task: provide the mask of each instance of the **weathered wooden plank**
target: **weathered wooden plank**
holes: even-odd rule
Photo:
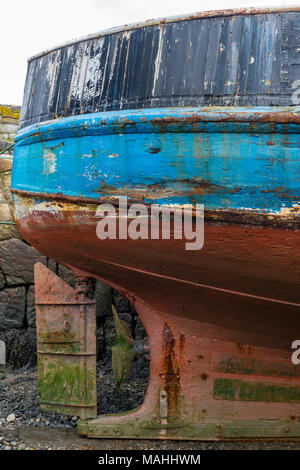
[[[207,55],[207,50],[208,46],[211,23],[209,19],[205,19],[197,22],[197,28],[194,27],[194,31],[199,34],[198,39],[195,46],[195,51],[193,51],[195,76],[198,78],[196,82],[191,75],[189,79],[192,83],[191,94],[192,96],[203,95],[204,93],[204,79],[206,67]]]
[[[231,19],[231,22],[225,21],[222,22],[222,30],[220,38],[219,47],[219,51],[217,61],[216,79],[214,89],[214,95],[223,95],[225,82],[224,78],[226,73],[227,58],[230,53],[229,46],[229,41],[231,30],[231,24],[233,19]]]
[[[292,83],[300,77],[300,11],[291,12],[220,16],[198,18],[192,17],[188,20],[165,22],[117,32],[77,42],[47,53],[31,60],[26,81],[23,110],[20,123],[22,127],[41,121],[78,114],[124,109],[137,109],[161,107],[208,106],[247,106],[292,105]]]
[[[252,35],[253,21],[251,21],[251,18],[247,16],[243,18],[243,28],[241,36],[240,52],[238,68],[238,79],[237,77],[238,92],[237,90],[238,95],[245,95],[246,91],[248,76],[250,59],[251,41]]]
[[[204,80],[204,91],[205,95],[211,95],[213,91],[215,84],[216,77],[217,61],[219,50],[220,44],[220,40],[222,24],[220,20],[215,18],[211,20],[211,26],[210,30],[208,46],[207,51],[207,55],[206,68]]]
[[[236,84],[237,77],[238,65],[239,61],[240,45],[242,26],[242,17],[233,17],[231,25],[230,34],[229,53],[227,57],[227,63],[225,79],[225,95],[234,95],[237,87],[237,82]]]
[[[277,25],[277,17],[275,17],[273,21],[265,21],[264,26],[263,39],[261,56],[259,73],[258,94],[270,93],[271,89],[271,85],[272,67],[274,56],[274,49],[276,41],[275,38],[275,33]]]

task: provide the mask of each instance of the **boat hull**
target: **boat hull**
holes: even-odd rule
[[[268,109],[191,110],[158,110],[139,113],[103,114],[64,119],[20,131],[16,145],[12,186],[16,218],[23,237],[45,255],[70,267],[77,276],[93,277],[107,283],[121,292],[134,304],[148,333],[151,353],[150,380],[146,398],[141,408],[123,417],[103,417],[79,423],[79,432],[88,436],[211,439],[246,437],[296,437],[300,435],[297,420],[300,415],[300,372],[292,362],[292,345],[299,326],[300,293],[298,288],[300,280],[299,258],[300,254],[298,188],[296,176],[300,143],[297,107],[288,110]],[[186,238],[177,239],[172,231],[170,239],[109,239],[98,239],[97,227],[102,218],[97,209],[107,202],[115,209],[117,228],[119,195],[130,204],[142,202],[147,209],[154,205],[180,209],[187,205],[195,209],[199,203],[205,205],[204,244],[202,250],[186,251]]]
[[[300,370],[292,361],[292,344],[298,335],[300,299],[299,238],[300,206],[299,168],[300,140],[300,113],[297,87],[300,11],[296,8],[283,10],[246,10],[200,13],[183,18],[167,19],[100,33],[48,51],[30,59],[19,131],[16,141],[12,183],[16,219],[23,237],[45,255],[70,267],[78,278],[93,277],[105,282],[125,295],[135,307],[148,334],[150,349],[150,381],[143,405],[130,413],[80,421],[78,427],[80,434],[96,437],[116,437],[174,439],[295,438],[300,437]],[[123,216],[117,211],[120,200],[150,209],[153,205],[179,211],[188,206],[192,213],[195,232],[199,205],[205,208],[204,241],[202,249],[186,251],[186,233],[179,239],[172,230],[169,238],[97,238],[97,228],[103,217],[97,212],[101,205],[110,203],[118,229]],[[38,265],[36,271],[37,292],[43,292],[43,302],[64,312],[63,298],[68,304],[70,289],[57,279],[49,286],[47,280],[56,276]],[[152,221],[147,211],[146,222],[148,233]],[[63,291],[55,292],[55,285],[60,285]]]
[[[300,107],[231,108],[163,108],[150,110],[94,114],[61,119],[29,127],[17,133],[12,180],[12,190],[56,199],[61,196],[74,200],[93,202],[118,201],[118,197],[127,197],[129,203],[139,203],[181,207],[186,204],[196,208],[196,204],[204,204],[206,211],[215,212],[212,216],[220,221],[229,221],[234,211],[236,223],[249,223],[253,225],[271,225],[297,228],[299,222],[300,202],[300,190],[297,177],[299,166],[300,132]]]
[[[83,206],[62,201],[45,201],[14,195],[20,224],[26,240],[48,256],[67,264],[79,276],[92,276],[116,288],[134,304],[148,333],[151,353],[150,364],[150,380],[144,404],[138,410],[123,416],[100,416],[95,420],[79,422],[79,433],[93,437],[112,437],[178,439],[205,439],[264,438],[269,437],[294,438],[299,436],[298,417],[300,413],[300,369],[292,363],[292,344],[299,326],[299,301],[298,297],[299,273],[297,263],[300,253],[298,238],[293,230],[205,224],[205,246],[200,252],[185,252],[183,241],[157,240],[150,241],[99,240],[96,235],[97,218],[94,205]],[[152,418],[160,415],[161,390],[166,390],[168,399],[168,425]],[[42,205],[49,205],[50,210],[41,210]]]
[[[248,9],[202,12],[176,18],[165,18],[97,33],[42,53],[29,60],[24,98],[20,120],[21,127],[58,118],[98,112],[171,107],[224,106],[291,106],[293,102],[293,83],[300,78],[300,66],[298,58],[300,15],[299,7],[284,9]]]

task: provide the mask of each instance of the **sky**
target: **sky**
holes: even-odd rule
[[[210,0],[210,2],[202,2],[198,0],[61,0],[0,0],[1,8],[0,49],[0,104],[8,104],[21,105],[26,75],[27,63],[27,58],[39,52],[75,38],[116,26],[155,18],[202,11],[231,8],[271,6],[293,6],[297,1],[262,0],[235,0]]]

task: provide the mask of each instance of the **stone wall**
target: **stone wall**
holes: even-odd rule
[[[14,223],[13,214],[13,207],[10,189],[12,158],[13,150],[0,156],[0,312],[0,340],[4,340],[6,344],[8,363],[15,368],[36,365],[36,334],[34,296],[34,286],[33,267],[36,262],[40,262],[53,271],[73,287],[75,286],[75,278],[69,269],[42,255],[22,240]],[[129,302],[118,293],[101,282],[93,280],[92,285],[93,294],[96,300],[97,312],[97,333],[98,357],[104,357],[109,351],[114,342],[115,332],[111,308],[113,302],[122,320],[126,322],[134,338],[141,339],[145,336],[145,332],[134,309]],[[0,151],[13,141],[17,128],[20,108],[15,106],[0,105]]]
[[[17,130],[20,113],[20,107],[18,106],[4,105],[0,105],[0,151],[5,149],[9,143],[13,143],[15,134],[16,134]],[[12,155],[14,150],[10,150],[8,153]]]

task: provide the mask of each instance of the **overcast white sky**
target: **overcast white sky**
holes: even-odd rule
[[[40,0],[1,0],[0,53],[0,103],[21,105],[27,65],[27,58],[39,52],[71,39],[115,26],[163,16],[172,16],[178,14],[209,10],[255,6],[286,6],[295,4],[296,0],[283,2],[279,0],[257,0],[211,0],[207,2],[196,0],[58,0],[44,1]]]

